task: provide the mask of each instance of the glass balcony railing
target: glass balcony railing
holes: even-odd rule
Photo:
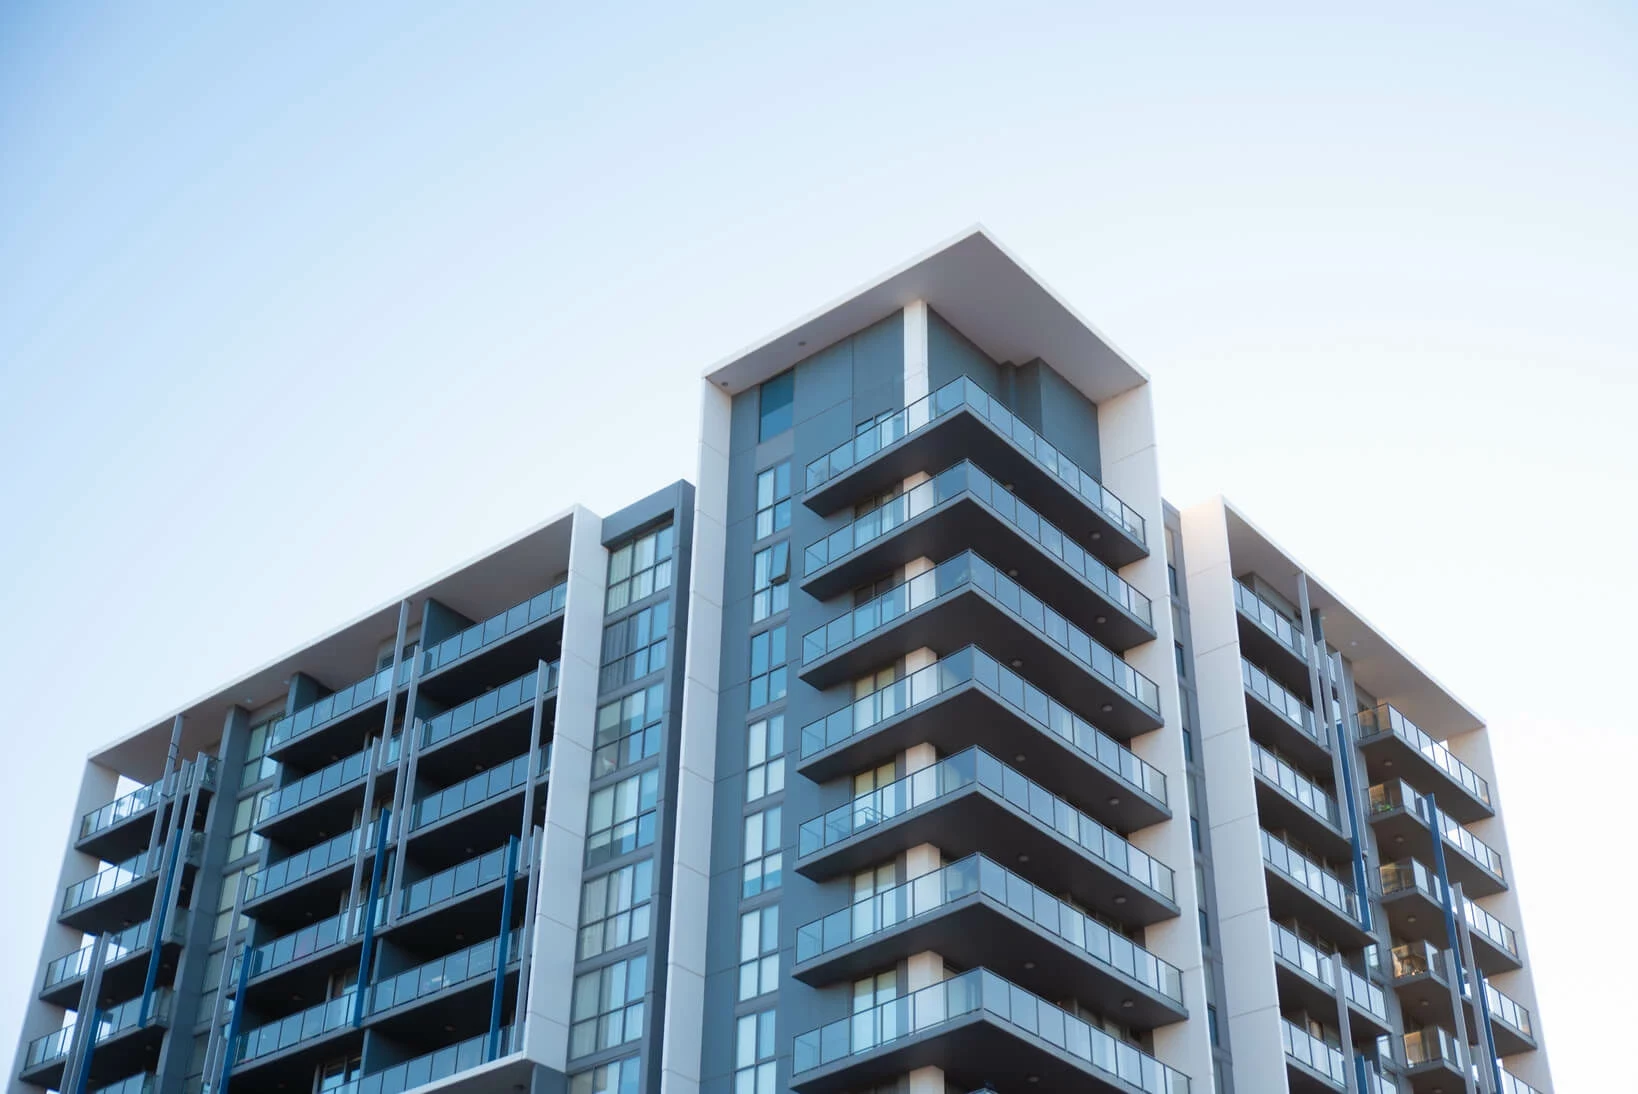
[[[1281,874],[1307,890],[1323,902],[1355,920],[1359,917],[1358,899],[1352,888],[1324,867],[1314,862],[1266,831],[1260,831],[1263,859]]]
[[[373,1015],[479,978],[493,978],[496,968],[498,938],[491,938],[382,980],[369,988],[368,1013]],[[512,963],[519,959],[518,931],[514,929],[509,935],[508,950]]]
[[[971,645],[858,699],[845,708],[802,728],[800,756],[804,759],[867,731],[888,718],[895,717],[969,682],[975,683],[1021,716],[1065,743],[1111,775],[1164,804],[1167,800],[1165,775],[978,648]]]
[[[156,1080],[152,1073],[138,1073],[96,1089],[91,1094],[151,1094]]]
[[[1039,1039],[1075,1059],[1081,1066],[1153,1094],[1189,1094],[1189,1077],[1168,1068],[1150,1055],[980,967],[803,1034],[795,1038],[792,1067],[794,1076],[890,1045],[902,1039],[929,1033],[955,1020],[977,1013],[1019,1035]]]
[[[1021,915],[1095,963],[1111,969],[1182,1005],[1181,975],[1178,970],[1111,929],[982,855],[971,855],[798,928],[797,961],[804,962],[934,912],[962,898],[981,894]]]
[[[406,887],[402,897],[402,914],[411,915],[501,879],[505,873],[506,847],[501,847],[419,880]],[[519,871],[528,869],[527,857],[520,855],[518,862]]]
[[[1441,1062],[1458,1070],[1461,1066],[1461,1058],[1454,1036],[1439,1027],[1427,1027],[1403,1035],[1404,1056],[1406,1067],[1412,1068]]]
[[[180,772],[174,771],[165,778],[132,791],[85,815],[82,819],[79,838],[84,839],[98,832],[114,826],[142,812],[176,790]],[[218,759],[206,756],[202,762],[191,765],[188,791],[199,785],[214,789],[219,768]]]
[[[1430,818],[1426,799],[1402,780],[1372,786],[1367,790],[1372,814],[1400,810],[1411,813],[1430,826],[1435,823],[1448,841],[1498,879],[1505,879],[1505,867],[1500,853],[1471,834],[1466,828],[1435,806]]]
[[[1340,808],[1333,797],[1274,753],[1254,740],[1252,746],[1254,770],[1262,775],[1310,813],[1334,827],[1340,827]]]
[[[533,703],[539,668],[427,720],[421,726],[421,748],[426,749],[493,719]],[[560,662],[547,663],[544,693],[555,691],[558,681]]]
[[[335,1088],[326,1094],[401,1094],[463,1073],[488,1062],[488,1033],[461,1042],[386,1068]],[[504,1056],[512,1051],[517,1041],[516,1027],[503,1027],[501,1031],[499,1055]]]
[[[1282,1018],[1281,1023],[1281,1038],[1286,1056],[1324,1075],[1340,1088],[1346,1085],[1346,1061],[1340,1049],[1312,1036],[1305,1030]]]
[[[265,823],[280,815],[293,811],[316,799],[355,782],[362,782],[368,773],[369,749],[327,766],[285,786],[269,792],[263,799],[259,808],[257,823]],[[381,762],[383,767],[395,762],[399,753],[401,737],[392,737],[389,741]]]
[[[55,959],[48,964],[43,984],[46,989],[81,977],[89,970],[94,949],[94,942],[89,942],[81,948]],[[146,948],[150,939],[150,921],[143,921],[111,936],[104,964],[111,964]],[[182,942],[182,927],[173,921],[172,926],[166,931],[167,941]]]
[[[354,829],[271,864],[251,876],[246,891],[246,899],[262,897],[293,885],[351,859],[358,849],[360,832]],[[366,840],[373,840],[376,824],[372,821],[363,833]]]
[[[94,1043],[101,1043],[115,1036],[138,1028],[168,1025],[172,1013],[174,998],[170,988],[158,988],[150,998],[146,1023],[138,1024],[142,1014],[142,997],[137,997],[100,1012],[93,1036]],[[75,1023],[71,1022],[62,1028],[30,1042],[26,1048],[24,1069],[33,1068],[67,1055],[74,1037]]]
[[[255,977],[295,963],[355,937],[363,930],[364,907],[351,909],[262,944],[250,951],[251,966],[249,975]],[[382,920],[386,901],[377,900],[377,923]],[[237,976],[238,965],[236,960],[232,975]]]
[[[365,678],[279,720],[273,724],[267,736],[266,746],[269,751],[370,703],[393,689],[393,674],[390,666],[378,670]]]
[[[1486,982],[1484,986],[1487,1008],[1493,1020],[1498,1020],[1528,1036],[1534,1037],[1529,1011],[1524,1007]]]
[[[412,831],[426,826],[511,792],[525,784],[529,776],[530,754],[524,754],[420,800],[412,808],[410,826]],[[551,746],[549,742],[542,756],[542,770],[549,770]]]
[[[1489,783],[1452,754],[1444,744],[1432,738],[1389,704],[1382,704],[1373,709],[1362,711],[1358,715],[1361,741],[1380,735],[1389,734],[1398,737],[1423,755],[1450,779],[1460,785],[1471,795],[1488,806],[1491,802]]]
[[[1300,659],[1307,661],[1306,640],[1300,626],[1287,618],[1244,583],[1236,579],[1234,583],[1234,595],[1237,608],[1273,636],[1286,648]]]
[[[1513,929],[1503,923],[1471,900],[1465,900],[1463,911],[1471,930],[1477,933],[1515,958],[1519,957],[1517,938]]]
[[[154,875],[161,867],[164,860],[164,848],[160,847],[137,855],[121,863],[106,866],[90,877],[67,887],[60,910],[65,913],[142,881]],[[194,833],[189,845],[190,858],[196,855],[202,844],[202,833]]]
[[[1365,1072],[1366,1080],[1364,1088],[1364,1094],[1399,1094],[1399,1088],[1393,1080],[1367,1066]]]
[[[805,548],[803,573],[810,575],[855,553],[906,523],[958,497],[969,495],[989,506],[1006,523],[1054,557],[1132,617],[1153,628],[1152,603],[1107,566],[972,463],[963,461]]]
[[[351,1025],[355,1004],[353,988],[339,996],[284,1018],[253,1029],[241,1036],[235,1048],[234,1062],[241,1063],[263,1057]]]
[[[1003,609],[1106,683],[1158,718],[1160,714],[1158,689],[1155,684],[973,552],[966,551],[905,582],[804,636],[802,661],[807,665],[892,623],[897,618],[955,592],[976,588],[997,601]]]
[[[1329,730],[1327,726],[1316,722],[1313,712],[1306,704],[1273,680],[1259,668],[1242,658],[1242,679],[1245,690],[1262,701],[1322,747],[1330,748]]]
[[[1449,967],[1448,954],[1425,942],[1414,942],[1395,945],[1390,952],[1389,971],[1393,980],[1430,975],[1443,979],[1447,976]]]
[[[422,656],[422,672],[426,675],[563,611],[566,603],[566,582],[562,582],[531,598],[426,649]]]
[[[1302,940],[1294,933],[1279,923],[1270,923],[1274,954],[1298,968],[1306,975],[1332,989],[1336,987],[1335,964],[1330,954],[1323,954],[1314,946]],[[1346,967],[1342,966],[1344,994],[1351,1002],[1384,1022],[1388,1020],[1385,996],[1380,988]]]
[[[1500,1070],[1500,1077],[1501,1081],[1498,1094],[1541,1094],[1538,1090],[1504,1070]]]
[[[1171,901],[1175,892],[1173,871],[1072,806],[977,747],[957,753],[802,824],[799,831],[799,857],[811,856],[827,847],[891,821],[915,809],[975,785],[1004,800],[1073,843],[1117,873]]]
[[[1146,543],[1144,518],[1043,439],[973,381],[962,376],[807,465],[806,488],[810,493],[873,455],[896,444],[949,413],[965,408],[972,410],[1041,467],[1139,543]]]

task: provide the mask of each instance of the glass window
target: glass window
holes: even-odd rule
[[[753,710],[785,698],[787,689],[786,668],[786,627],[781,625],[751,637],[751,675],[749,687],[749,708]]]
[[[784,734],[784,714],[777,714],[750,724],[747,733],[746,801],[751,802],[782,791],[785,785]]]
[[[647,688],[606,704],[599,708],[595,733],[592,778],[606,775],[657,753],[661,737],[665,711],[664,683],[656,683]]]
[[[665,668],[668,659],[670,600],[664,600],[604,628],[600,680],[600,690],[611,691]]]
[[[789,526],[791,517],[790,461],[785,461],[759,473],[756,482],[756,501],[755,536],[759,540]]]
[[[278,772],[278,763],[265,755],[268,732],[276,718],[250,728],[247,756],[241,781],[243,787],[273,776]]]
[[[642,1035],[647,958],[640,955],[578,976],[573,987],[570,1057],[577,1057],[636,1040]]]
[[[647,534],[612,551],[610,555],[606,611],[614,612],[657,592],[670,587],[672,578],[672,563],[674,551],[674,528],[669,525]]]
[[[742,896],[749,897],[778,888],[782,883],[782,863],[781,838],[782,807],[775,806],[745,818],[742,884]]]
[[[753,560],[754,583],[753,590],[753,622],[758,622],[789,608],[789,543],[782,541],[755,553]]]
[[[793,423],[794,383],[794,372],[789,370],[761,384],[759,392],[759,405],[760,419],[759,440],[766,440],[791,428]]]
[[[572,1076],[569,1082],[569,1094],[638,1094],[640,1087],[640,1062],[638,1057],[630,1057]]]
[[[770,1010],[740,1017],[736,1024],[734,1094],[775,1094],[776,1068],[775,1011]]]
[[[240,799],[236,803],[232,833],[229,844],[227,861],[232,862],[249,855],[259,853],[265,841],[262,836],[250,830],[260,811],[262,802],[273,790],[269,788]],[[232,903],[229,895],[229,908]]]
[[[658,771],[649,770],[593,792],[589,801],[586,864],[592,866],[651,844],[655,837]]]
[[[740,934],[739,1000],[743,1001],[777,990],[779,973],[778,906],[773,905],[741,914]]]
[[[648,859],[587,881],[583,887],[578,952],[579,959],[584,960],[649,936],[653,879],[653,859]]]
[[[359,1078],[362,1073],[361,1056],[339,1058],[320,1064],[317,1069],[317,1089],[320,1093],[336,1089]]]

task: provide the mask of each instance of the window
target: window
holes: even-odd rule
[[[1216,1006],[1208,1004],[1206,1009],[1209,1032],[1211,1043],[1215,1048],[1220,1045]]]
[[[643,1032],[647,956],[640,955],[576,977],[573,991],[570,1057],[576,1057],[637,1040]]]
[[[589,802],[586,865],[591,866],[651,844],[655,838],[658,771],[651,770],[593,792]]]
[[[1177,672],[1180,679],[1187,679],[1186,661],[1184,648],[1181,642],[1174,643],[1175,649],[1175,656]]]
[[[776,1068],[775,1011],[770,1010],[739,1017],[736,1027],[734,1094],[775,1094]]]
[[[649,936],[653,879],[653,859],[648,859],[587,881],[583,887],[578,952],[578,958],[584,960]]]
[[[218,903],[218,911],[212,937],[214,942],[227,937],[230,931],[233,907],[242,875],[247,871],[242,869],[224,877],[220,891]],[[241,912],[239,925],[241,929],[250,927],[250,918]]]
[[[754,585],[752,621],[758,622],[789,608],[789,543],[783,541],[758,551],[753,558]]]
[[[241,781],[243,787],[276,775],[279,769],[277,762],[265,755],[267,736],[274,720],[270,719],[250,729],[246,760]]]
[[[664,600],[606,627],[603,638],[600,689],[608,692],[664,668],[667,662],[670,601]]]
[[[756,501],[755,538],[759,540],[789,526],[791,517],[790,461],[785,461],[759,473],[756,482]]]
[[[262,801],[272,791],[264,790],[259,793],[241,798],[236,803],[232,833],[229,844],[227,861],[232,862],[251,854],[259,852],[265,842],[262,836],[250,830],[260,810]]]
[[[859,828],[880,821],[883,810],[875,795],[876,791],[895,782],[895,764],[891,761],[876,768],[855,775],[853,779],[853,803],[854,825]]]
[[[656,683],[647,688],[606,704],[599,708],[595,733],[592,778],[606,775],[658,752],[665,712],[664,683]]]
[[[671,585],[672,558],[674,551],[674,527],[667,525],[613,551],[610,556],[606,611],[612,613]]]
[[[749,691],[749,708],[753,710],[784,698],[786,694],[786,627],[781,625],[756,635],[751,639],[751,675]]]
[[[759,440],[766,440],[791,428],[793,423],[794,383],[794,371],[787,371],[759,385],[759,409],[760,417]]]
[[[743,1001],[777,990],[779,973],[778,905],[768,907],[744,913],[741,917],[740,932],[739,1000]]]
[[[640,1087],[640,1062],[638,1057],[629,1057],[571,1077],[569,1084],[569,1094],[638,1094]]]
[[[1198,909],[1199,927],[1201,940],[1204,947],[1209,947],[1211,943],[1208,914],[1204,908]]]
[[[745,818],[742,887],[742,895],[746,898],[781,887],[782,879],[782,862],[781,839],[782,807],[775,806]]]
[[[784,739],[784,714],[776,714],[751,724],[747,731],[746,801],[751,802],[783,790],[785,783]]]
[[[349,1058],[340,1058],[320,1064],[317,1069],[317,1090],[321,1093],[334,1090],[360,1077],[362,1073],[361,1056],[355,1055]]]

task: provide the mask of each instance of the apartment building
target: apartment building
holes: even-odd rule
[[[1176,511],[1161,501],[1149,377],[987,234],[976,229],[915,259],[706,373],[694,475],[604,518],[579,507],[93,754],[84,769],[10,1089],[131,1094],[460,1091],[711,1094],[1021,1091],[1550,1094],[1551,1088],[1483,723],[1225,502]]]

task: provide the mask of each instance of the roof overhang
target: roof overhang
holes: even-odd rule
[[[1096,404],[1148,382],[1147,375],[981,226],[975,226],[706,370],[706,379],[731,395],[757,385],[818,352],[921,299],[994,360],[1021,364],[1040,357]]]

